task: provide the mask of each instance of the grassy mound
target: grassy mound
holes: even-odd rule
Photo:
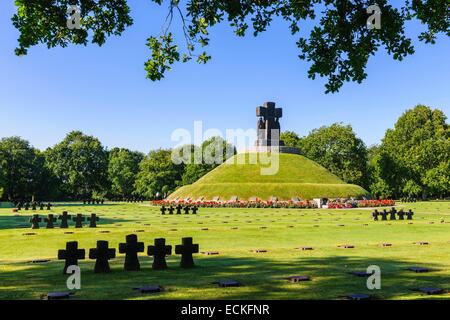
[[[219,196],[221,200],[228,200],[233,196],[237,196],[242,200],[247,200],[252,197],[256,197],[267,200],[274,195],[281,200],[289,200],[296,196],[302,199],[349,197],[366,195],[367,191],[356,185],[347,184],[317,163],[302,156],[293,154],[279,154],[279,161],[270,163],[264,158],[260,158],[261,154],[247,154],[237,155],[212,171],[193,184],[182,187],[170,195],[168,199],[187,198],[195,199],[202,197],[209,199]],[[265,174],[269,168],[278,168],[275,174]]]

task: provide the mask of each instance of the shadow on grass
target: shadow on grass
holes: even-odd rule
[[[82,270],[81,285],[82,289],[76,292],[75,299],[216,299],[237,300],[260,299],[339,299],[350,293],[364,293],[373,295],[377,299],[427,298],[446,299],[450,298],[448,294],[440,296],[425,296],[410,290],[420,287],[442,287],[449,290],[450,275],[440,273],[444,266],[383,259],[373,259],[362,257],[331,256],[322,258],[300,257],[285,262],[249,257],[238,258],[224,257],[207,258],[203,257],[196,259],[197,267],[193,269],[181,269],[178,265],[180,257],[169,257],[169,270],[161,271],[150,270],[152,259],[148,257],[140,257],[142,270],[138,272],[126,272],[122,270],[123,255],[111,262],[112,274],[93,274],[94,261],[83,261],[79,264]],[[62,275],[63,261],[54,261],[46,264],[8,263],[0,273],[0,299],[38,299],[43,294],[54,291],[67,291],[66,284],[67,276]],[[382,290],[369,291],[366,286],[366,278],[360,278],[350,275],[350,271],[365,271],[369,265],[379,265],[382,272]],[[166,291],[160,294],[143,296],[131,289],[149,284],[165,286]],[[244,285],[238,288],[219,288],[211,283],[226,279],[235,279]],[[297,275],[306,275],[311,277],[312,281],[299,283],[290,283],[284,278]],[[437,269],[433,272],[419,274],[405,270],[416,265]]]

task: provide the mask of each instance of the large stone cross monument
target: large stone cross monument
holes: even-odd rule
[[[256,114],[259,119],[257,125],[257,131],[258,137],[256,142],[256,146],[259,147],[284,146],[284,142],[280,138],[280,132],[281,132],[279,119],[282,117],[282,108],[276,108],[274,102],[267,102],[261,107],[257,107]]]

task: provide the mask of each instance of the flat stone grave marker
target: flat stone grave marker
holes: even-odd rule
[[[418,291],[425,294],[430,295],[437,295],[444,294],[445,292],[445,290],[441,288],[426,287],[422,287],[414,290],[414,291]]]
[[[421,242],[414,242],[414,244],[422,246],[429,245],[429,242],[425,242],[419,241]]]
[[[52,260],[46,259],[38,259],[34,260],[28,261],[28,263],[35,264],[41,264],[50,262]]]
[[[162,286],[154,285],[147,285],[149,286],[145,286],[134,288],[133,289],[134,291],[138,291],[142,294],[147,294],[160,293],[164,291],[164,289]]]
[[[26,236],[33,236],[37,234],[35,233],[24,233],[21,235]]]
[[[136,230],[133,232],[138,233],[143,233],[146,231],[144,230]]]
[[[249,252],[258,253],[267,253],[268,251],[264,249],[254,249]]]
[[[390,243],[383,243],[381,244],[380,245],[380,246],[385,247],[390,247],[394,246]]]
[[[231,229],[234,230],[238,230],[240,228],[236,227],[232,227]]]
[[[267,227],[263,226],[261,226],[260,229],[267,229]]]
[[[431,271],[430,269],[424,267],[420,267],[415,266],[407,268],[408,271],[411,271],[417,273],[427,273]]]
[[[176,229],[169,229],[169,231],[175,232],[179,230]]]
[[[204,255],[210,256],[213,255],[219,255],[219,252],[215,251],[208,251],[204,252],[200,252]]]
[[[96,260],[94,269],[94,273],[109,273],[110,271],[109,260],[116,257],[116,248],[109,248],[108,241],[97,241],[97,245],[96,248],[91,248],[89,252],[89,259],[94,259]]]
[[[308,276],[290,276],[285,279],[293,283],[304,282],[309,281],[312,279]]]
[[[104,234],[110,233],[110,231],[103,230],[105,231],[99,231],[99,233]]]
[[[357,277],[368,277],[372,275],[371,273],[367,273],[366,271],[353,271],[348,273],[350,274]]]
[[[47,300],[61,300],[70,299],[71,296],[75,294],[72,292],[52,292],[45,295],[44,299]]]
[[[304,246],[306,247],[302,247],[296,248],[303,251],[311,251],[315,249],[312,247]]]
[[[63,274],[66,274],[67,268],[70,266],[74,265],[78,265],[78,260],[84,260],[85,258],[85,250],[83,249],[78,249],[78,243],[77,241],[73,241],[71,242],[67,242],[66,245],[66,249],[64,250],[59,250],[58,253],[58,259],[61,260],[65,260],[65,265],[63,270]]]
[[[339,245],[338,248],[345,249],[353,249],[356,247],[353,245],[345,244],[347,245]]]
[[[371,296],[367,294],[350,294],[345,297],[349,300],[358,301],[366,300],[370,300],[371,298]]]
[[[69,235],[74,234],[74,232],[64,232],[64,234]]]
[[[185,268],[190,268],[195,267],[194,261],[192,255],[199,252],[199,245],[197,244],[193,244],[193,239],[190,237],[186,238],[182,238],[182,244],[175,247],[175,253],[177,254],[181,254],[181,256],[180,267]]]
[[[242,284],[240,282],[233,280],[223,280],[215,282],[212,283],[218,285],[218,287],[222,288],[231,287],[240,287]]]
[[[126,243],[119,243],[119,253],[123,254],[124,253],[126,254],[125,258],[124,269],[126,271],[140,271],[140,265],[138,257],[138,252],[144,252],[144,242],[138,242],[137,234],[126,235]]]
[[[201,231],[208,231],[210,229],[208,228],[201,228]]]

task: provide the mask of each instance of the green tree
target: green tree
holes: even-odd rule
[[[135,185],[136,193],[147,198],[155,198],[159,194],[160,197],[164,197],[181,185],[182,176],[184,168],[184,164],[175,164],[172,160],[172,151],[168,150],[159,149],[150,152],[148,156],[143,159],[140,164],[140,168]]]
[[[145,156],[139,152],[135,152],[122,148],[114,148],[109,152],[108,176],[110,183],[110,194],[116,197],[129,197],[133,195],[137,175],[139,171],[139,165]]]
[[[425,197],[428,195],[441,196],[449,193],[448,182],[450,173],[447,169],[450,156],[450,133],[445,114],[440,110],[421,105],[405,112],[400,116],[393,129],[388,129],[381,143],[381,152],[384,159],[382,163],[383,167],[381,171],[384,179],[395,192],[396,197],[405,196],[421,196]]]
[[[201,146],[192,146],[193,151],[190,163],[186,164],[182,180],[183,185],[193,183],[237,153],[234,147],[219,136],[214,136],[204,141]]]
[[[375,145],[368,148],[368,179],[369,189],[371,193],[375,198],[386,199],[393,197],[394,191],[389,185],[383,178],[383,174],[382,170],[388,170],[390,167],[383,165],[384,158],[381,152],[381,148],[379,145]]]
[[[63,141],[59,143],[45,152],[47,166],[55,176],[59,184],[61,193],[69,197],[76,199],[82,199],[87,197],[91,197],[94,192],[98,193],[103,192],[107,189],[108,153],[99,140],[91,136],[85,135],[79,131],[73,131],[68,134]]]
[[[283,140],[286,146],[300,148],[301,143],[301,139],[298,135],[298,134],[292,131],[284,131],[286,132],[282,132],[280,136],[280,139]]]
[[[413,0],[397,1],[377,0],[382,15],[381,28],[368,30],[367,21],[372,12],[367,14],[368,7],[373,4],[373,0],[307,0],[301,1],[255,0],[191,0],[187,1],[161,0],[151,0],[158,5],[168,5],[169,11],[161,33],[150,36],[147,41],[147,45],[151,51],[149,59],[145,64],[148,78],[154,81],[162,79],[175,62],[195,60],[202,65],[212,58],[205,52],[205,47],[210,44],[209,33],[212,27],[228,22],[238,37],[243,37],[250,30],[255,37],[268,29],[274,19],[281,19],[287,22],[290,33],[298,39],[296,43],[299,50],[299,58],[308,61],[311,65],[307,76],[313,80],[318,76],[327,78],[326,92],[337,92],[346,80],[361,83],[367,76],[365,70],[369,57],[384,48],[395,60],[401,60],[415,52],[411,38],[406,35],[405,28],[408,21],[415,20],[424,24],[424,31],[418,35],[419,40],[428,43],[434,43],[439,34],[450,36],[450,26],[448,0],[429,0],[425,1]],[[70,30],[67,26],[67,8],[74,0],[16,0],[17,11],[12,18],[13,24],[19,31],[18,47],[15,54],[25,55],[30,47],[42,43],[50,48],[58,46],[65,47],[70,43],[86,45],[90,42],[100,45],[104,44],[108,36],[120,36],[125,29],[133,24],[128,0],[116,0],[102,1],[82,0],[76,1],[80,8],[82,28]],[[184,38],[175,42],[172,23],[178,17]],[[308,34],[302,33],[307,20],[312,20],[314,25]]]
[[[29,142],[18,137],[8,137],[0,140],[0,171],[1,183],[0,188],[2,188],[4,195],[8,200],[12,200],[33,197],[38,193],[43,171],[43,162],[39,151],[30,146]]]
[[[305,156],[315,161],[346,182],[363,186],[367,186],[368,179],[368,174],[367,161],[368,157],[366,147],[363,141],[357,137],[350,125],[345,126],[341,124],[336,123],[329,126],[324,126],[318,129],[313,130],[310,134],[301,140],[300,148]]]

